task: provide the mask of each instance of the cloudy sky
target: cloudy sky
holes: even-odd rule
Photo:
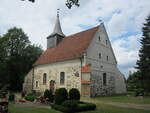
[[[65,5],[65,0],[37,0],[33,3],[27,1],[15,0],[0,0],[0,36],[7,32],[8,29],[15,26],[23,29],[25,33],[29,36],[31,42],[35,44],[41,45],[46,50],[46,37],[52,32],[55,20],[57,8],[60,8],[60,16],[63,32],[68,35],[90,28],[95,26],[99,24],[99,20],[103,20],[113,47],[119,65],[118,66],[127,78],[129,70],[134,70],[133,68],[138,58],[138,51],[140,47],[140,43],[139,43],[141,35],[141,31],[142,23],[144,23],[146,17],[150,12],[150,0],[80,0],[80,7],[73,7],[70,11]]]

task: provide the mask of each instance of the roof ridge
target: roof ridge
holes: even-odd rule
[[[74,35],[75,35],[85,32],[89,31],[93,29],[95,29],[99,27],[99,25],[97,25],[97,26],[90,28],[89,29],[78,32],[67,36],[64,38],[70,37]]]

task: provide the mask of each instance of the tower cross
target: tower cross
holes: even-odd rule
[[[57,17],[59,17],[59,13],[60,9],[58,7],[57,12]]]

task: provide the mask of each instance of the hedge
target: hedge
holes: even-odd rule
[[[71,105],[69,105],[69,102],[71,104],[71,101],[65,101],[62,105],[52,104],[51,106],[52,108],[65,113],[71,113],[85,111],[95,110],[96,109],[96,105],[92,103],[82,102],[78,102],[78,105],[74,104],[78,101],[74,101],[74,103],[72,99],[73,104]],[[73,107],[74,105],[74,109]]]

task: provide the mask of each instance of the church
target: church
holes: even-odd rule
[[[33,65],[33,67],[30,72],[26,75],[23,86],[23,90],[27,92],[34,91],[43,93],[46,89],[50,89],[54,91],[59,88],[65,88],[69,91],[72,88],[77,88],[80,92],[82,97],[101,96],[109,95],[126,93],[126,85],[124,76],[117,67],[117,61],[114,54],[110,41],[103,23],[95,27],[89,29],[69,36],[65,36],[65,35],[62,31],[60,23],[59,14],[57,14],[55,26],[53,31],[47,38],[47,50],[43,52],[43,53],[39,58]]]

